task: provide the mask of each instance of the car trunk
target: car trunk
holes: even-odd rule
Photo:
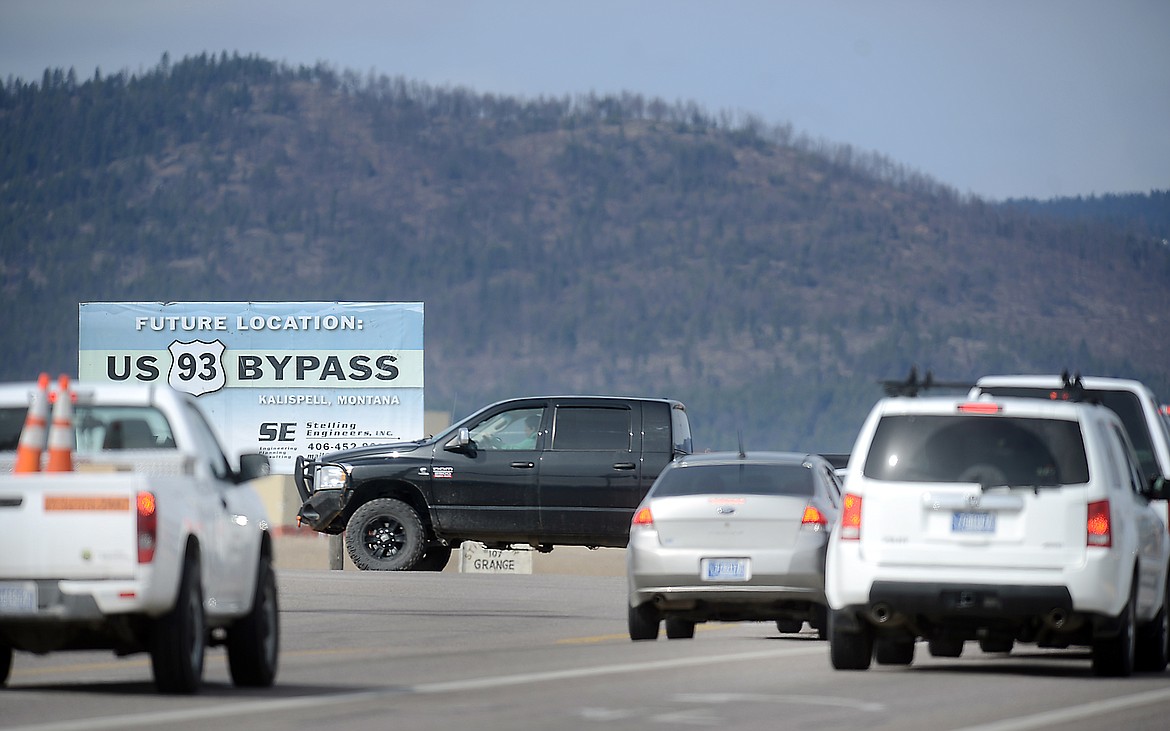
[[[772,548],[789,548],[795,545],[800,532],[803,513],[809,501],[808,497],[728,494],[724,495],[692,495],[655,499],[650,506],[661,545],[673,548],[694,548],[709,551],[727,551],[765,547]]]

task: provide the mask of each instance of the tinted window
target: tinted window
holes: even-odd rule
[[[810,469],[801,465],[751,464],[741,464],[697,465],[672,468],[664,473],[652,490],[652,496],[659,497],[706,494],[744,494],[810,496],[814,494],[814,477]]]
[[[1046,485],[1079,484],[1088,481],[1088,472],[1082,436],[1077,422],[1060,420],[980,416],[903,415],[884,417],[879,424],[865,462],[864,475],[876,480],[923,482],[976,482],[987,485]]]
[[[677,407],[672,407],[670,410],[670,415],[673,431],[673,450],[677,452],[688,454],[692,453],[693,449],[692,440],[688,417],[684,409]]]
[[[670,409],[667,403],[648,402],[643,405],[643,444],[642,448],[644,452],[670,453],[672,450]]]
[[[1101,403],[1118,414],[1129,435],[1141,465],[1142,472],[1150,477],[1160,474],[1151,442],[1151,435],[1138,396],[1130,391],[1090,390],[1086,389],[1084,393],[1092,401]],[[1061,393],[1052,389],[1017,387],[980,387],[983,392],[997,396],[1043,398],[1053,400]]]
[[[631,410],[626,408],[580,407],[559,407],[556,412],[556,420],[553,434],[552,449],[561,450],[610,450],[629,451],[631,442]]]

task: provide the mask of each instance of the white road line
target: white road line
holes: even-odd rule
[[[1170,688],[1139,693],[1131,695],[1107,699],[1006,720],[998,722],[965,727],[953,731],[1023,731],[1050,726],[1069,721],[1083,720],[1089,717],[1163,701],[1170,700]]]
[[[132,714],[12,727],[6,727],[4,731],[95,731],[99,729],[118,729],[239,716],[252,713],[265,713],[348,704],[397,696],[435,694],[532,684],[551,681],[633,673],[725,662],[734,662],[824,653],[824,646],[819,644],[806,647],[671,659],[658,661],[577,668],[567,670],[484,677],[390,688],[382,690],[276,699],[269,701],[226,702],[211,706],[171,711]]]

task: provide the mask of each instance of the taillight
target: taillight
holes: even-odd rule
[[[1094,501],[1088,505],[1086,532],[1086,546],[1111,547],[1111,522],[1109,500]]]
[[[801,525],[802,529],[810,529],[817,532],[827,526],[827,520],[824,514],[812,505],[807,505],[802,518]]]
[[[861,511],[862,497],[857,495],[848,493],[844,496],[841,520],[840,536],[842,540],[859,540],[861,524]]]
[[[137,494],[137,550],[139,563],[150,563],[153,559],[156,547],[157,529],[157,507],[154,493],[144,491]]]
[[[653,518],[649,507],[643,507],[636,512],[632,521],[632,525],[637,526],[653,526]]]

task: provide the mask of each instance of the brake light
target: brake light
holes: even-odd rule
[[[811,530],[818,531],[827,526],[827,520],[825,516],[819,509],[812,505],[807,505],[803,514],[801,524],[802,528],[810,528]]]
[[[137,550],[139,563],[150,563],[154,557],[157,540],[157,507],[154,493],[144,491],[137,494]]]
[[[653,518],[649,507],[642,507],[635,514],[632,521],[632,525],[639,526],[653,526]]]
[[[959,412],[965,413],[982,414],[996,414],[1002,412],[1002,405],[990,402],[970,402],[959,404],[957,408]]]
[[[861,511],[862,497],[857,495],[848,493],[844,497],[840,531],[842,540],[859,540],[861,524]]]
[[[1086,546],[1111,547],[1111,521],[1109,500],[1093,501],[1088,505],[1086,542]]]

